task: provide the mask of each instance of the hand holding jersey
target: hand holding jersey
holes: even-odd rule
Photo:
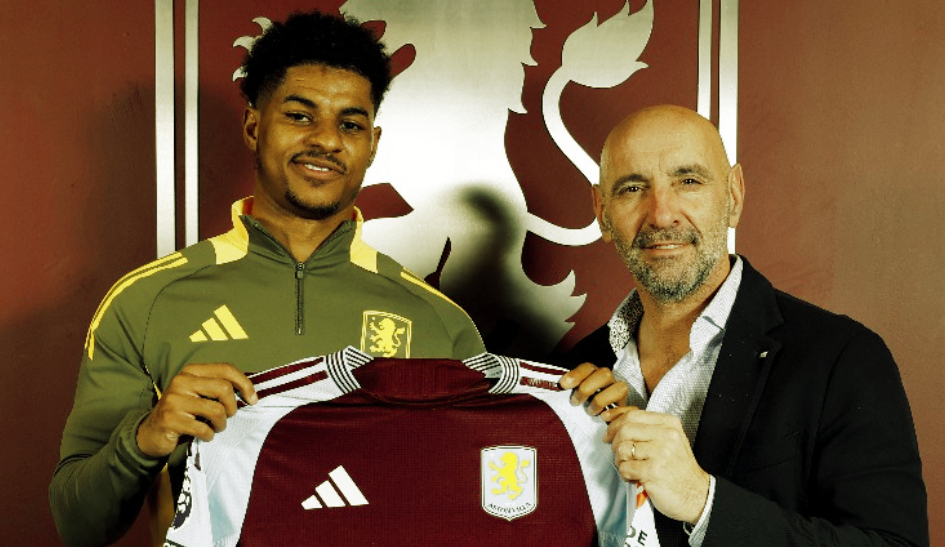
[[[669,414],[650,412],[626,405],[628,390],[627,384],[615,378],[611,369],[597,367],[590,363],[584,363],[561,377],[560,384],[564,389],[572,389],[571,401],[573,405],[587,404],[587,413],[600,416],[609,425],[604,441],[611,443],[620,475],[625,481],[639,484],[649,497],[656,509],[673,519],[695,524],[702,514],[708,496],[710,480],[708,475],[698,464],[678,418]]]
[[[251,381],[233,365],[222,363],[187,364],[172,380],[149,414],[141,423],[137,432],[137,445],[144,454],[156,458],[167,457],[180,443],[183,436],[198,438],[209,442],[216,432],[225,430],[227,418],[235,414],[237,407],[235,391],[239,391],[246,402],[253,405],[258,399]]]
[[[623,382],[616,380],[610,368],[599,368],[590,363],[584,363],[562,376],[560,383],[561,387],[565,389],[572,389],[571,401],[574,406],[586,404],[587,413],[593,416],[600,415],[604,421],[609,421],[605,412],[609,407],[625,405],[627,400],[628,386]]]
[[[645,411],[633,406],[615,408],[608,411],[611,418],[604,441],[611,443],[620,475],[625,481],[637,481],[646,492],[655,509],[674,520],[696,524],[700,518],[706,505],[710,487],[710,477],[697,462],[678,418],[665,413]]]

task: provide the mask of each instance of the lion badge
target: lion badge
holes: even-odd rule
[[[487,513],[510,521],[533,512],[537,506],[537,452],[535,448],[519,446],[498,446],[481,450],[481,471],[482,507]]]
[[[386,357],[409,358],[412,327],[411,320],[391,313],[376,311],[365,311],[363,315],[361,350],[376,356]]]

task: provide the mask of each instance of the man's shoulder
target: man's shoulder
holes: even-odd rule
[[[167,287],[218,264],[217,257],[213,244],[209,240],[205,240],[186,248],[157,259],[127,273],[116,281],[102,299],[98,309],[93,317],[92,326],[93,330],[108,315],[120,315],[126,320],[130,320],[137,316],[147,317],[154,302]]]
[[[378,273],[401,287],[416,298],[423,301],[430,306],[434,308],[441,314],[455,315],[460,314],[464,320],[472,321],[463,308],[435,287],[429,282],[407,268],[391,257],[382,253],[378,253]]]
[[[216,255],[210,240],[205,240],[186,248],[150,262],[127,273],[114,283],[106,298],[116,298],[120,295],[153,298],[161,289],[177,280],[188,277],[199,271],[216,264]]]
[[[858,321],[849,316],[828,310],[820,306],[780,290],[775,289],[775,296],[784,319],[784,327],[792,331],[801,333],[806,336],[815,338],[844,339],[859,335],[869,334],[876,335],[871,330]]]
[[[466,358],[485,351],[478,330],[471,318],[464,309],[423,278],[413,273],[392,257],[378,251],[361,239],[361,223],[354,223],[354,229],[346,228],[352,233],[347,249],[349,260],[360,280],[382,290],[383,296],[375,292],[370,293],[411,312],[418,313],[428,318],[434,318],[452,343],[452,349],[441,348],[434,353],[438,355],[451,355],[457,358]]]
[[[464,310],[425,279],[412,272],[392,257],[379,251],[362,239],[362,222],[358,221],[343,225],[339,232],[345,234],[349,239],[347,245],[350,263],[364,271],[374,274],[383,278],[388,282],[400,288],[405,297],[409,294],[414,298],[440,310],[449,310],[449,313],[459,313],[468,318]]]
[[[101,340],[104,333],[124,333],[133,337],[141,337],[157,297],[168,287],[179,280],[187,278],[208,267],[216,264],[214,248],[209,241],[203,241],[192,246],[157,259],[129,272],[117,280],[103,298],[90,323],[86,343],[89,358],[92,358],[96,340]]]
[[[860,335],[869,334],[876,336],[872,331],[851,317],[828,310],[816,304],[774,287],[764,276],[748,265],[738,295],[742,303],[736,302],[736,308],[759,307],[763,312],[748,311],[756,318],[771,317],[772,311],[778,315],[778,321],[772,321],[770,327],[772,332],[780,332],[782,336],[796,337],[807,340],[827,339],[837,341]],[[769,305],[765,302],[773,302],[772,310],[766,312],[762,309]]]

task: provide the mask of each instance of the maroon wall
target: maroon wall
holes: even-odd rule
[[[945,544],[945,527],[939,517],[945,513],[945,405],[941,404],[945,386],[945,294],[941,281],[945,258],[945,162],[945,40],[939,31],[945,23],[945,4],[931,0],[894,3],[870,0],[861,2],[741,2],[741,24],[739,156],[746,173],[747,197],[737,245],[777,286],[835,311],[851,315],[883,336],[896,358],[911,402],[924,461],[932,521],[932,545]]]
[[[8,393],[0,398],[0,483],[3,493],[0,503],[0,544],[48,546],[59,544],[48,507],[46,487],[58,458],[59,437],[73,396],[78,362],[89,320],[103,294],[122,272],[154,257],[154,28],[153,5],[107,0],[95,3],[46,0],[27,2],[4,0],[0,5],[0,162],[3,166],[0,188],[5,226],[0,237],[0,383]],[[144,545],[139,534],[126,545]]]
[[[945,149],[945,42],[938,31],[945,25],[945,6],[936,0],[893,3],[876,0],[843,3],[802,0],[795,2],[741,2],[739,154],[748,184],[746,207],[737,248],[780,287],[833,310],[849,314],[882,334],[896,356],[912,403],[924,459],[932,515],[945,514],[945,406],[940,402],[945,382],[945,301],[937,277],[945,263],[942,213],[945,207]],[[6,226],[0,237],[0,383],[5,389],[0,401],[0,485],[0,544],[48,546],[59,544],[49,515],[46,488],[57,458],[60,432],[69,408],[87,324],[100,298],[119,275],[154,257],[154,24],[152,3],[0,0],[0,159]],[[201,56],[209,65],[201,68],[202,235],[211,235],[227,224],[226,203],[249,190],[248,161],[238,142],[240,108],[234,87],[212,72],[230,73],[232,33],[219,27],[220,4],[203,3]],[[672,70],[661,68],[660,58],[676,56],[681,63],[696,63],[691,49],[670,53],[676,28],[681,40],[693,42],[694,19],[673,19],[668,1],[655,0],[657,28],[643,60],[653,67],[623,88],[599,92],[576,88],[565,92],[563,110],[579,141],[595,156],[610,124],[641,104],[672,101],[694,106],[694,68],[681,72],[674,87]],[[533,54],[540,65],[526,69],[525,106],[531,110],[562,39],[596,10],[612,15],[623,3],[617,0],[597,0],[580,4],[537,0],[535,5],[547,28],[534,31]],[[578,291],[592,293],[565,345],[604,320],[625,291],[626,273],[603,245],[565,251],[569,259],[603,271],[599,276],[578,276]],[[237,35],[259,30],[247,21],[263,13],[277,15],[280,2],[227,2],[227,19],[241,21]],[[556,211],[555,192],[532,188],[528,206],[576,227],[585,221],[577,199],[573,217]],[[538,163],[521,154],[511,160],[522,180],[545,165],[560,171],[550,150]],[[509,130],[518,142],[537,128],[533,119],[511,116]],[[146,545],[148,532],[141,522],[120,545]],[[945,543],[945,524],[932,521],[932,544]],[[531,242],[525,253],[545,254],[540,242]]]

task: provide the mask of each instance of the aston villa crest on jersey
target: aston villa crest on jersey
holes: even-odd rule
[[[528,514],[536,509],[538,500],[537,467],[537,452],[534,448],[521,446],[498,446],[481,450],[481,473],[482,507],[487,513],[510,521]]]
[[[389,358],[409,358],[412,332],[412,320],[390,313],[379,311],[364,311],[363,318],[361,344],[361,350],[372,355]]]

